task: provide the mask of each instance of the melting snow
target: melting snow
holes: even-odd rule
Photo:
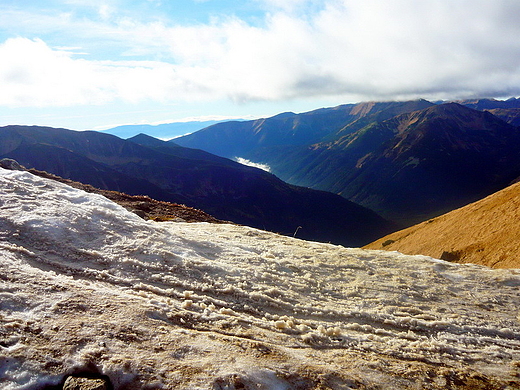
[[[99,195],[91,194],[23,172],[0,170],[0,389],[35,389],[60,382],[68,372],[97,372],[107,375],[117,389],[367,389],[520,388],[519,272],[515,270],[494,270],[474,265],[458,265],[426,257],[348,248],[299,240],[241,226],[145,221]]]

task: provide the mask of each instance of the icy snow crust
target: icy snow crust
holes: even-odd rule
[[[108,375],[116,389],[441,389],[520,389],[519,271],[515,270],[492,270],[481,266],[452,264],[422,256],[407,256],[394,252],[371,251],[303,241],[240,226],[145,221],[104,198],[23,172],[0,170],[0,389],[37,389],[61,382],[67,373],[96,372]]]

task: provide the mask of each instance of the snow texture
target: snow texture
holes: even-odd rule
[[[103,197],[23,172],[0,170],[0,388],[7,390],[36,389],[61,383],[67,374],[91,372],[107,375],[116,389],[510,389],[520,388],[520,326],[519,322],[520,276],[519,270],[493,270],[482,266],[453,264],[423,256],[408,256],[395,252],[372,251],[304,241],[236,225],[145,221]]]

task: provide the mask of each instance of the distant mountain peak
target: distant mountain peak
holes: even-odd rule
[[[271,117],[269,118],[276,119],[283,119],[292,117],[296,115],[298,115],[293,112],[285,112],[278,114]]]
[[[159,146],[163,146],[166,142],[151,136],[143,133],[139,133],[139,134],[127,139],[129,141],[138,144],[146,146],[153,146],[151,147]]]

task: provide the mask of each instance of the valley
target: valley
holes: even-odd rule
[[[176,144],[203,149],[226,157],[238,156],[268,165],[273,173],[290,183],[333,192],[375,211],[384,217],[405,226],[413,225],[479,199],[507,186],[520,175],[520,133],[515,124],[515,112],[520,106],[518,99],[503,101],[480,99],[481,100],[436,104],[422,100],[405,102],[363,103],[313,111],[301,114],[288,114],[257,121],[217,124],[190,135],[173,140]],[[503,110],[501,117],[493,115],[496,110]],[[308,126],[312,121],[319,121],[320,126]]]
[[[13,158],[26,167],[40,170],[102,189],[118,191],[133,195],[146,195],[156,200],[177,203],[203,210],[216,218],[280,233],[314,241],[332,242],[348,246],[361,246],[397,229],[397,225],[381,217],[374,212],[347,200],[336,194],[290,185],[271,174],[203,151],[183,147],[144,135],[125,140],[111,135],[90,131],[80,132],[63,129],[37,127],[10,126],[0,128],[0,158]]]
[[[304,160],[307,171],[292,170],[296,180],[315,180],[315,187],[329,183],[339,194],[287,184],[272,174],[199,149],[190,148],[141,134],[125,140],[112,135],[33,126],[0,127],[0,269],[0,386],[8,390],[62,390],[74,382],[96,383],[115,390],[167,389],[365,389],[500,390],[518,388],[520,353],[518,303],[518,203],[520,183],[508,185],[517,179],[519,138],[512,111],[499,118],[489,111],[476,110],[458,103],[440,104],[417,101],[404,103],[364,104],[319,110],[324,117],[308,119],[289,113],[256,123],[246,158],[268,151],[285,151],[284,165]],[[262,125],[278,121],[278,130],[263,136]],[[345,194],[393,219],[384,219],[375,212],[344,198]],[[305,123],[306,141],[297,140],[299,125]],[[423,222],[402,230],[398,229],[426,217]],[[331,112],[338,121],[322,122]],[[274,172],[276,165],[277,157],[268,162]],[[230,124],[241,128],[247,121]]]

